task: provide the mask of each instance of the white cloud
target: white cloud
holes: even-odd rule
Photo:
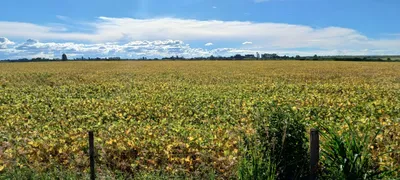
[[[33,24],[32,23],[14,22],[0,21],[0,34],[6,37],[12,38],[27,39],[32,38],[44,40],[90,40],[94,35],[86,33],[64,32],[60,32],[65,29],[58,26],[45,26]]]
[[[337,27],[313,28],[309,26],[279,23],[260,23],[244,21],[224,21],[212,20],[204,21],[191,19],[165,18],[141,19],[100,17],[93,22],[79,23],[80,27],[74,27],[70,24],[51,24],[46,26],[29,23],[0,21],[0,35],[12,39],[37,39],[44,42],[53,41],[69,43],[36,43],[35,47],[28,43],[20,44],[11,50],[17,51],[31,51],[49,50],[49,54],[54,52],[54,47],[64,50],[68,47],[84,55],[88,51],[99,55],[126,51],[123,47],[130,43],[123,44],[119,42],[144,43],[148,44],[135,45],[131,50],[140,49],[151,54],[171,55],[174,49],[183,54],[191,52],[198,54],[208,54],[221,51],[222,50],[208,51],[188,47],[183,42],[209,41],[233,45],[230,47],[237,47],[236,45],[243,42],[244,45],[252,43],[248,50],[271,52],[297,52],[297,49],[319,49],[323,53],[337,52],[342,53],[364,53],[364,49],[369,49],[368,53],[379,52],[398,52],[400,48],[400,37],[393,36],[373,39],[368,37],[353,29]],[[170,46],[179,46],[179,49],[186,49],[182,53],[176,47],[163,51],[146,47],[157,47]],[[168,39],[180,40],[176,45],[157,45],[157,43],[169,43]],[[4,49],[11,46],[10,42],[3,40],[0,44],[0,48]],[[105,45],[109,50],[112,43],[110,52],[103,49],[94,49],[98,46]],[[4,54],[5,50],[1,50],[0,55]],[[66,18],[60,15],[59,19]],[[68,25],[68,31],[64,30]],[[306,53],[308,51],[299,51]]]
[[[242,43],[244,45],[250,45],[254,43],[247,41]]]
[[[205,46],[213,46],[213,43],[206,43]]]
[[[213,9],[217,9],[217,7],[216,6],[212,6]]]
[[[177,55],[186,57],[205,56],[209,56],[214,52],[198,48],[191,48],[189,44],[185,44],[183,41],[177,40],[153,41],[134,41],[123,44],[113,43],[99,43],[93,44],[71,43],[55,43],[53,42],[43,43],[37,40],[30,39],[25,42],[14,46],[14,47],[7,49],[7,54],[9,58],[23,58],[46,57],[54,58],[61,57],[61,54],[65,53],[70,57],[79,57],[83,56],[98,57],[113,57],[117,56],[125,58],[134,58],[146,56],[147,57],[164,57],[175,56]],[[4,58],[0,54],[0,58]]]
[[[399,51],[373,49],[351,50],[340,50],[336,49],[332,50],[310,50],[306,51],[274,49],[266,51],[262,49],[224,48],[218,48],[209,50],[201,48],[193,48],[189,45],[179,40],[149,41],[133,41],[126,43],[97,43],[89,44],[66,42],[68,43],[42,42],[32,39],[30,39],[25,42],[18,44],[14,44],[6,49],[0,49],[0,59],[32,58],[37,57],[60,58],[63,53],[66,53],[69,57],[74,58],[83,56],[86,57],[116,57],[116,56],[124,58],[155,57],[168,57],[172,56],[197,57],[204,57],[212,55],[219,56],[228,56],[236,54],[255,54],[256,52],[265,53],[277,53],[280,55],[288,55],[292,56],[297,55],[312,55],[316,54],[321,55],[388,55],[399,54]],[[0,40],[5,42],[4,38]]]
[[[63,21],[67,21],[71,20],[69,17],[60,15],[56,15],[56,18]]]
[[[360,46],[375,44],[380,44],[382,49],[393,48],[399,48],[378,43],[383,40],[389,42],[389,44],[398,44],[400,39],[371,39],[352,29],[337,27],[329,27],[316,29],[308,26],[277,23],[258,23],[242,21],[218,21],[216,20],[204,21],[189,19],[167,18],[145,19],[119,18],[100,17],[94,22],[81,25],[90,29],[85,32],[62,32],[63,29],[59,26],[43,26],[29,23],[11,22],[0,22],[0,34],[6,37],[24,39],[33,38],[43,40],[85,41],[98,43],[103,42],[113,42],[139,40],[156,40],[177,39],[185,41],[195,41],[199,40],[206,41],[234,41],[238,42],[249,41],[256,45],[261,46],[265,49],[288,48],[316,48],[339,49],[357,48]]]
[[[217,20],[204,21],[189,19],[165,18],[149,19],[116,18],[100,17],[94,22],[85,24],[92,29],[86,33],[78,32],[59,32],[59,27],[45,26],[37,25],[29,23],[11,22],[0,22],[0,34],[7,37],[26,38],[24,39],[33,38],[43,40],[74,40],[100,42],[106,42],[124,40],[155,40],[166,39],[197,40],[208,40],[212,39],[219,40],[231,40],[244,41],[249,40],[263,42],[277,46],[289,46],[292,42],[296,42],[296,45],[307,45],[309,41],[314,40],[328,41],[333,40],[336,42],[342,40],[367,38],[355,31],[350,29],[335,27],[329,27],[321,29],[314,29],[309,26],[274,23],[257,23],[241,21],[215,21]]]
[[[16,44],[15,43],[4,37],[0,37],[0,49],[7,49],[8,47],[8,46],[12,45]]]

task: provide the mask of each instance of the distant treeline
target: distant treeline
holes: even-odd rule
[[[188,58],[178,56],[174,56],[161,58],[149,58],[145,57],[139,58],[126,58],[114,57],[98,58],[100,57],[92,58],[86,58],[82,57],[80,58],[68,59],[64,53],[61,59],[57,58],[53,59],[45,58],[38,58],[26,59],[28,58],[9,60],[11,59],[4,60],[0,60],[0,62],[30,62],[67,61],[133,61],[137,60],[144,61],[157,61],[166,60],[170,61],[179,60],[225,60],[289,60],[326,61],[359,61],[390,62],[400,62],[400,56],[316,56],[318,55],[310,56],[280,56],[276,54],[263,54],[261,55],[257,54],[257,56],[250,54],[243,55],[239,54],[232,56],[227,57],[221,56],[198,57]]]

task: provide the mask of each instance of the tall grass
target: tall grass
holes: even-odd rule
[[[239,163],[238,175],[238,179],[241,180],[253,179],[256,180],[274,180],[277,178],[276,169],[276,164],[272,161],[270,153],[265,153],[260,145],[258,140],[255,138],[248,138],[244,137],[243,150],[244,153]]]
[[[259,126],[258,132],[262,135],[262,141],[265,151],[272,151],[272,159],[277,165],[278,179],[308,179],[308,167],[309,161],[307,132],[304,124],[303,123],[303,117],[290,107],[286,106],[280,107],[281,106],[274,107],[274,104],[266,116],[268,121],[268,126]]]
[[[308,176],[308,150],[305,125],[302,123],[301,118],[291,107],[281,107],[273,103],[266,109],[259,109],[256,113],[254,119],[254,127],[256,131],[254,137],[248,139],[244,139],[244,145],[243,151],[245,152],[239,164],[239,179],[306,179]]]
[[[349,129],[340,134],[332,128],[323,128],[322,137],[323,135],[322,152],[322,163],[324,168],[321,175],[323,179],[335,179],[358,180],[381,179],[393,172],[379,167],[379,164],[374,161],[371,146],[373,146],[379,133],[381,133],[381,129],[373,129],[372,126],[368,126],[369,131],[365,131],[361,133],[357,131],[353,124],[348,121],[346,122],[349,128]]]

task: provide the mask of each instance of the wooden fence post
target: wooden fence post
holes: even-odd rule
[[[89,147],[90,163],[90,178],[91,180],[95,180],[95,166],[94,149],[94,140],[93,131],[89,131]]]
[[[318,167],[319,157],[319,134],[318,130],[313,128],[310,132],[310,172],[310,179],[312,180],[316,180],[317,178]]]

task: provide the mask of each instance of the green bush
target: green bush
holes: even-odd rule
[[[289,106],[280,107],[275,104],[273,104],[266,109],[260,109],[256,111],[254,119],[254,127],[256,130],[256,139],[251,142],[256,142],[253,149],[245,149],[247,152],[247,157],[243,159],[240,165],[239,171],[245,171],[252,175],[250,179],[257,179],[260,177],[265,177],[273,179],[303,179],[308,178],[308,166],[309,162],[308,147],[308,141],[306,137],[306,130],[305,126],[302,122],[302,117],[294,110]],[[250,167],[246,169],[242,168],[245,164]],[[245,144],[252,144],[245,141]]]
[[[271,152],[272,156],[272,160],[277,166],[278,179],[300,179],[307,178],[308,172],[309,157],[308,152],[308,140],[306,136],[306,130],[305,126],[302,122],[303,119],[301,115],[291,108],[292,107],[277,107],[270,110],[266,116],[268,123],[263,125],[258,126],[258,132],[261,136],[261,139],[263,146],[265,152]]]

